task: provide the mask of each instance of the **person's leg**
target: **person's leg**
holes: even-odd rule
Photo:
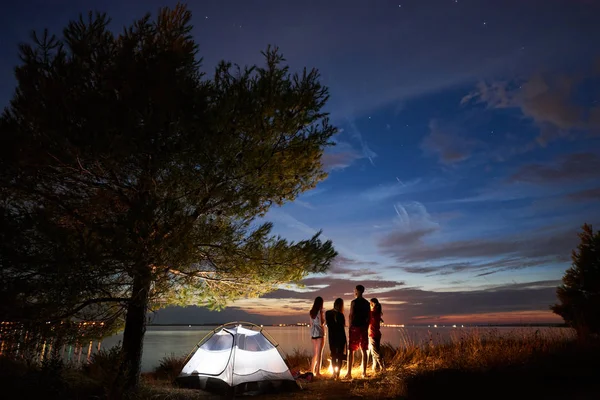
[[[320,338],[315,340],[317,343],[318,348],[317,350],[316,367],[316,371],[315,375],[318,377],[321,376],[322,360],[322,356],[324,345],[324,338],[322,337]]]
[[[378,361],[379,367],[382,371],[384,370],[384,366],[383,359],[381,351],[381,336],[378,336],[376,342],[378,357]]]
[[[366,377],[367,358],[368,344],[368,332],[367,328],[363,328],[365,329],[361,329],[360,336],[361,334],[360,341],[360,346],[362,355],[361,366],[361,371],[362,377]]]
[[[331,342],[331,340],[330,338],[329,345],[331,361],[331,366],[333,370],[333,376],[335,377],[336,357],[336,348],[335,344]]]
[[[353,327],[349,327],[349,338],[347,352],[347,371],[346,378],[351,379],[353,363],[354,359],[353,358],[353,354],[356,349],[356,345],[360,340],[360,336],[357,337],[357,330]]]
[[[339,353],[336,348],[336,352],[332,352],[332,358],[333,376],[335,380],[339,376],[341,364],[341,358],[340,353]]]
[[[372,369],[374,373],[375,372],[378,366],[381,370],[382,368],[381,358],[380,343],[380,338],[376,338],[370,337],[370,347],[373,357]]]
[[[374,347],[374,339],[373,337],[369,337],[368,355],[367,360],[368,362],[369,354],[370,354],[372,361],[372,370],[375,371],[376,363],[375,354],[373,349]]]
[[[352,375],[353,356],[353,351],[349,350],[348,349],[347,362],[347,371],[346,378],[350,379],[352,378],[351,373]]]
[[[363,378],[366,377],[367,358],[367,351],[361,349],[362,360],[361,365],[361,374]]]
[[[314,376],[315,374],[316,376],[316,369],[317,357],[319,346],[318,340],[316,339],[311,339],[312,343],[312,349],[313,355],[311,363],[311,370]]]
[[[330,363],[332,371],[332,377],[336,378],[335,377],[335,375],[337,362],[335,353],[331,352],[330,355],[331,359],[331,363]]]

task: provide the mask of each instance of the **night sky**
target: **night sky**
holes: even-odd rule
[[[232,1],[190,1],[196,38],[207,72],[222,58],[245,65],[262,62],[260,52],[269,44],[278,45],[292,68],[318,67],[332,95],[327,108],[340,132],[323,158],[330,177],[292,203],[270,210],[266,219],[275,222],[275,232],[295,241],[305,239],[321,228],[340,254],[329,274],[306,278],[304,289],[291,287],[268,294],[264,299],[245,300],[218,314],[195,308],[161,310],[154,322],[194,323],[240,319],[261,323],[308,321],[307,312],[315,296],[323,295],[328,309],[338,295],[350,302],[354,285],[364,283],[367,297],[379,297],[388,323],[559,322],[547,307],[555,301],[555,288],[570,262],[570,252],[578,243],[577,233],[583,223],[600,224],[600,0],[498,0]],[[68,21],[89,10],[107,11],[116,30],[160,6],[176,4],[168,1],[35,1],[9,2],[0,17],[0,104],[6,105],[14,89],[13,67],[17,62],[17,44],[28,39],[28,31],[47,27],[58,34]]]

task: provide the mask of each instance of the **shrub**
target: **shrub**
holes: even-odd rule
[[[297,348],[295,348],[292,354],[286,354],[284,359],[287,365],[290,370],[310,370],[311,358],[313,357],[305,350],[302,351]],[[323,362],[324,367],[326,362]]]
[[[600,231],[594,232],[591,225],[583,224],[583,232],[579,233],[580,241],[577,250],[572,250],[572,266],[565,273],[562,279],[563,284],[557,288],[558,303],[550,307],[552,311],[562,317],[567,325],[575,329],[581,339],[586,340],[600,335]]]
[[[88,364],[83,367],[83,370],[87,376],[94,380],[99,382],[104,388],[110,388],[115,383],[121,362],[122,358],[121,347],[122,346],[118,345],[106,350],[102,349],[92,355]]]
[[[176,356],[172,352],[172,354],[161,359],[158,366],[155,369],[156,378],[159,379],[167,380],[171,382],[175,380],[180,373],[184,366],[187,356]]]

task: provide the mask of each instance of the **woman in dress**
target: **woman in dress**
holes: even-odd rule
[[[380,325],[382,321],[382,308],[377,298],[372,298],[370,301],[370,316],[368,332],[369,340],[369,352],[371,353],[373,361],[372,370],[374,373],[378,367],[383,371],[383,361],[381,355],[381,346],[380,348],[381,336]]]
[[[338,379],[342,365],[342,361],[346,358],[345,354],[347,341],[345,330],[345,325],[344,306],[343,299],[337,298],[334,302],[333,309],[327,311],[325,314],[326,323],[328,328],[328,339],[332,361],[333,373],[334,379]]]
[[[324,345],[324,322],[323,299],[319,295],[314,301],[313,306],[310,311],[310,329],[313,352],[313,356],[311,364],[311,369],[315,377],[320,377],[321,375],[322,353]]]

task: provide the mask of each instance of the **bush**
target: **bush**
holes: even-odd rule
[[[88,364],[83,367],[83,370],[88,377],[98,382],[105,388],[110,388],[115,383],[121,362],[122,358],[121,347],[122,346],[118,345],[106,350],[103,349],[92,355]]]
[[[155,374],[157,379],[168,380],[169,382],[173,382],[181,372],[185,364],[187,356],[176,356],[172,353],[171,355],[163,358],[159,361],[159,366],[155,368]]]
[[[310,370],[310,366],[312,357],[306,350],[302,351],[296,348],[291,354],[286,354],[284,359],[287,365],[290,370]],[[325,362],[322,363],[325,365]]]
[[[586,340],[600,336],[600,231],[594,232],[591,225],[583,224],[583,232],[579,233],[580,241],[577,250],[572,250],[572,266],[565,273],[562,279],[563,284],[557,288],[558,303],[550,307],[553,312],[561,316],[567,325],[575,329],[581,339]]]
[[[82,374],[81,370],[76,369],[68,365],[64,364],[62,360],[55,358],[50,358],[40,364],[33,364],[20,360],[16,360],[5,357],[0,357],[0,386],[6,399],[69,399],[75,399],[102,398],[103,390],[100,384]]]

